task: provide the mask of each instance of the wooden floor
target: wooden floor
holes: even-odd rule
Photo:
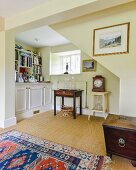
[[[86,151],[90,152],[95,154],[104,155],[106,154],[104,141],[104,137],[103,133],[102,124],[104,120],[103,118],[93,117],[88,122],[87,117],[88,116],[78,116],[76,120],[70,117],[66,118],[61,116],[61,115],[54,116],[52,111],[44,113],[38,114],[30,118],[17,123],[17,125],[3,130],[0,130],[0,132],[6,131],[10,129],[15,129],[20,131],[29,133],[29,134],[43,138],[62,144],[67,145]],[[115,156],[113,156],[113,159],[111,165],[112,170],[136,170],[131,164],[129,160]]]

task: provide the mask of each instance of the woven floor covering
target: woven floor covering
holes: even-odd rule
[[[110,162],[111,161],[109,157],[105,156],[96,155],[67,146],[55,143],[54,142],[39,138],[19,131],[13,130],[7,132],[0,135],[0,170],[54,170],[109,170],[108,166]]]

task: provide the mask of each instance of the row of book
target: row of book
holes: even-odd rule
[[[41,57],[33,56],[33,63],[37,65],[42,65],[42,58]]]
[[[33,70],[34,75],[38,74],[42,74],[42,68],[39,66],[35,66],[34,65]]]
[[[32,58],[30,56],[26,57],[27,56],[20,55],[20,66],[28,67],[32,67]]]

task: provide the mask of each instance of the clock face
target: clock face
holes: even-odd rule
[[[101,87],[102,85],[102,80],[98,79],[97,78],[94,82],[94,86],[97,88]]]

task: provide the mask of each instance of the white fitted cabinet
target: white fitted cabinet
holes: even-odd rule
[[[44,88],[45,90],[45,95],[44,93],[45,98],[43,99],[45,99],[44,104],[46,105],[50,104],[52,100],[51,101],[52,92],[52,88],[51,90],[50,86],[46,86],[48,87]]]
[[[52,106],[51,101],[51,91],[52,87],[51,83],[16,83],[16,102],[15,101],[16,107],[15,105],[16,111],[16,116],[18,120],[19,120],[33,116],[33,114],[43,112],[50,110],[51,110]]]
[[[27,110],[27,91],[26,87],[19,87],[21,88],[16,88],[16,106],[15,109],[16,107],[16,112],[23,112]]]
[[[42,107],[43,102],[42,104],[42,102],[43,98],[42,100],[43,96],[43,88],[45,87],[39,86],[32,86],[30,89],[30,109],[33,109],[38,107]]]

